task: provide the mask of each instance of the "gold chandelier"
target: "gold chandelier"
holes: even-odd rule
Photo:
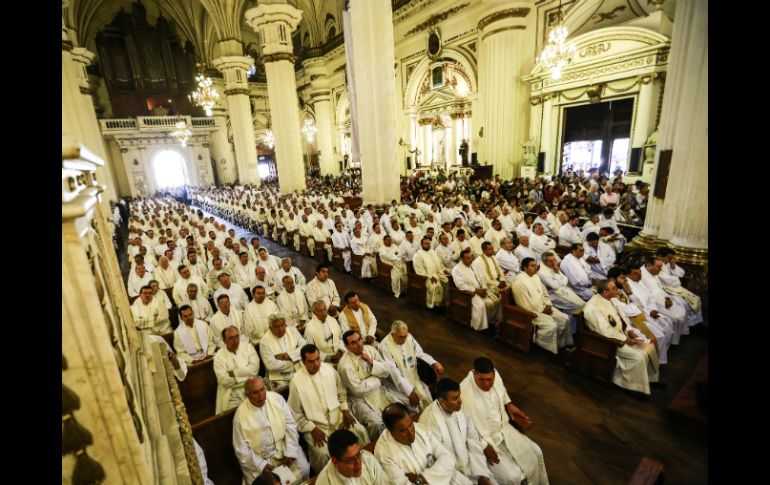
[[[212,110],[219,99],[220,95],[213,87],[213,82],[211,78],[204,75],[202,71],[196,76],[196,78],[198,89],[189,95],[188,97],[193,104],[203,108],[207,116],[212,116]]]
[[[569,33],[567,28],[564,24],[560,0],[558,15],[558,20],[556,24],[549,32],[547,42],[538,58],[538,63],[551,72],[551,76],[553,80],[559,80],[562,75],[562,71],[572,60],[576,52],[575,46],[566,42]]]
[[[192,133],[190,129],[188,128],[185,120],[179,120],[175,125],[175,131],[171,132],[171,136],[175,137],[180,144],[184,147],[186,147],[188,142],[191,137]]]

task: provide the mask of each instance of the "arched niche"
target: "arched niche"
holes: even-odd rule
[[[539,64],[522,80],[531,84],[531,114],[530,137],[538,145],[537,151],[545,155],[541,173],[552,174],[559,173],[564,129],[565,111],[569,108],[592,103],[632,98],[634,102],[630,132],[629,159],[634,148],[645,148],[648,139],[656,129],[660,116],[660,110],[670,47],[670,37],[645,28],[628,26],[602,28],[568,39],[576,48],[576,55],[571,64],[565,68],[559,81],[552,79],[549,71]],[[646,180],[651,177],[651,166],[644,165],[642,160],[637,171],[629,174],[630,179],[642,178]]]

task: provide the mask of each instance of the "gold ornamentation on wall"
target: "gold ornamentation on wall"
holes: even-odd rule
[[[609,51],[611,47],[611,42],[602,42],[600,43],[592,44],[583,48],[579,52],[579,57],[592,57]]]
[[[423,31],[440,23],[461,10],[465,9],[471,3],[466,3],[459,5],[442,12],[433,15],[423,22],[419,24],[405,34],[407,36]]]
[[[479,30],[483,30],[487,25],[505,18],[514,17],[520,18],[525,17],[528,15],[531,9],[527,7],[522,8],[515,8],[502,10],[489,15],[480,20],[477,25]]]

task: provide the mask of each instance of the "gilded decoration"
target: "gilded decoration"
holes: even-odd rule
[[[487,26],[492,23],[506,18],[513,17],[526,17],[529,13],[531,9],[527,7],[522,8],[515,8],[502,10],[489,15],[481,19],[478,23],[478,29],[483,30]]]
[[[584,48],[579,51],[579,57],[592,57],[609,51],[611,47],[611,42],[599,42],[601,43],[592,44]]]
[[[442,12],[433,15],[423,22],[419,24],[405,34],[407,36],[423,31],[440,23],[456,13],[466,8],[471,3],[466,3],[459,5]]]
[[[609,12],[605,13],[597,13],[593,18],[598,19],[593,23],[597,24],[602,22],[606,20],[611,20],[617,17],[618,13],[624,11],[626,8],[626,6],[618,6]]]

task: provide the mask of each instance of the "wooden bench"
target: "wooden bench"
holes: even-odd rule
[[[561,258],[563,258],[568,254],[570,254],[570,248],[569,246],[565,246],[557,245],[555,249],[555,253]]]
[[[601,335],[588,329],[584,318],[577,318],[577,331],[575,338],[576,345],[572,352],[569,362],[575,369],[592,376],[604,382],[610,383],[616,366],[616,352],[621,343],[616,340]]]
[[[332,265],[334,269],[342,273],[345,273],[343,254],[343,249],[336,247],[332,247]]]
[[[326,242],[320,242],[317,240],[315,240],[314,258],[320,262],[324,262],[326,259]]]
[[[351,252],[351,270],[354,277],[358,279],[362,279],[362,275],[363,255],[356,255]]]
[[[279,226],[276,231],[277,233],[277,237],[276,242],[279,242],[277,243],[282,244],[282,235],[284,234],[285,230],[285,228],[281,226]]]
[[[239,463],[235,455],[232,440],[233,420],[237,408],[233,408],[225,412],[208,418],[192,425],[193,436],[204,451],[208,470],[208,478],[218,485],[241,485],[243,477]]]
[[[166,294],[173,306],[177,306],[178,305],[175,301],[173,297],[173,287],[171,288],[167,288],[163,290]]]
[[[301,255],[308,256],[309,258],[310,254],[309,249],[307,243],[307,236],[304,236],[300,235],[299,238],[299,252]]]
[[[187,411],[188,417],[191,424],[202,421],[214,415],[216,407],[217,381],[213,368],[213,359],[209,359],[201,363],[189,365],[187,377],[183,381],[179,383],[180,392]]]
[[[647,457],[643,457],[640,462],[628,483],[628,485],[655,485],[663,483],[663,464]]]
[[[298,230],[293,230],[295,231],[287,231],[286,234],[286,245],[289,249],[296,250],[294,246],[294,236],[296,235],[297,231]]]
[[[472,305],[472,299],[474,294],[458,289],[454,283],[451,277],[449,279],[449,305],[446,318],[449,320],[464,326],[471,327]]]
[[[515,305],[511,289],[507,288],[502,292],[501,299],[504,320],[501,326],[498,339],[502,342],[516,349],[526,353],[530,352],[534,331],[534,326],[532,322],[538,315]]]
[[[419,306],[426,306],[426,301],[427,288],[426,283],[427,277],[419,275],[413,272],[407,272],[408,281],[407,298],[412,303]]]
[[[388,292],[392,292],[392,288],[391,275],[392,266],[386,263],[380,259],[379,255],[376,256],[377,268],[377,278],[375,284],[382,289]]]

